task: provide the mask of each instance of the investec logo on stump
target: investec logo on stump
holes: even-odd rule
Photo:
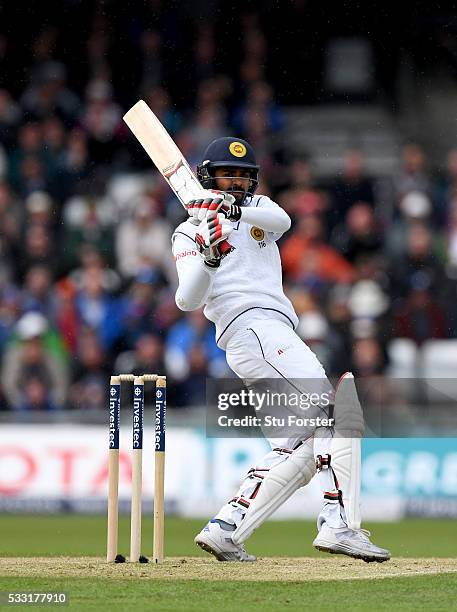
[[[119,432],[120,410],[120,386],[114,387],[116,386],[112,386],[110,392],[109,417],[109,448],[115,449],[119,449]]]
[[[143,445],[143,412],[142,408],[143,400],[143,392],[142,385],[138,385],[134,387],[133,415],[133,449],[141,449]]]
[[[155,419],[155,451],[163,451],[165,446],[165,441],[164,414],[162,414],[164,407],[165,393],[164,389],[156,389],[156,396]]]

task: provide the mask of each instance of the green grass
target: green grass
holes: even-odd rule
[[[0,556],[55,556],[59,555],[80,556],[104,556],[106,544],[106,518],[102,516],[84,516],[68,515],[60,516],[0,515]],[[410,557],[457,557],[456,537],[456,522],[451,520],[432,520],[412,519],[393,523],[366,524],[366,528],[372,529],[373,541],[391,550],[393,556]],[[302,521],[270,521],[261,527],[249,541],[249,550],[260,556],[320,556],[311,545],[316,533],[315,523]],[[166,522],[165,544],[167,556],[197,556],[206,554],[194,545],[193,538],[203,525],[205,521],[169,518]],[[121,517],[119,549],[127,555],[129,544],[129,517]],[[152,519],[143,517],[143,541],[145,554],[151,553],[152,544]]]
[[[406,611],[413,610],[455,610],[457,606],[457,581],[453,575],[422,576],[367,581],[309,582],[304,583],[252,582],[150,581],[83,579],[58,580],[48,579],[21,579],[14,582],[14,590],[70,592],[70,608],[76,610],[138,610],[152,609],[159,612],[178,611],[234,610],[275,612],[282,609],[323,611],[333,609],[342,611],[359,610],[367,611],[378,610]],[[12,580],[0,579],[0,590],[6,590],[13,588]],[[43,608],[34,605],[32,609]]]
[[[275,580],[260,582],[256,581],[153,579],[147,575],[140,577],[125,577],[120,566],[119,578],[93,577],[50,578],[20,577],[0,577],[0,590],[54,592],[67,591],[70,595],[70,610],[118,610],[193,611],[220,610],[267,611],[308,609],[315,611],[334,609],[341,611],[364,610],[457,610],[457,574],[445,574],[359,580],[290,582]],[[106,518],[101,516],[35,516],[0,515],[0,556],[104,556],[106,543]],[[456,523],[450,520],[406,520],[396,523],[365,525],[373,531],[373,541],[391,549],[394,557],[457,557],[455,538]],[[300,521],[269,521],[250,539],[248,549],[259,556],[298,557],[322,556],[311,546],[315,533],[315,523]],[[166,522],[166,555],[172,557],[205,555],[193,543],[194,534],[201,528],[203,521],[168,518]],[[122,517],[120,523],[120,550],[127,555],[129,543],[129,518]],[[152,546],[152,519],[144,517],[144,554],[150,554]],[[50,609],[34,605],[26,609]]]

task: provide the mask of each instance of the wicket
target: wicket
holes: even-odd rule
[[[151,381],[156,383],[155,430],[155,464],[153,562],[162,563],[164,556],[164,487],[165,441],[166,385],[166,377],[155,374],[146,374],[139,376],[131,374],[121,374],[110,378],[109,420],[108,494],[107,562],[122,562],[126,559],[118,553],[119,471],[121,388],[121,382],[133,382],[132,473],[130,562],[148,562],[141,554],[142,459],[143,449],[144,399],[144,383]]]

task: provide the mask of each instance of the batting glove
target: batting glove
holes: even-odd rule
[[[196,195],[186,203],[186,208],[191,219],[197,222],[203,221],[209,211],[220,212],[228,219],[232,221],[238,221],[241,215],[241,211],[240,207],[234,204],[235,199],[232,195],[216,190],[202,190],[197,197]]]
[[[206,265],[211,268],[219,267],[221,259],[227,255],[232,249],[222,248],[227,246],[226,240],[233,230],[230,221],[221,214],[210,211],[205,219],[200,224],[195,239],[197,247]]]
[[[222,213],[225,217],[227,219],[231,221],[239,221],[241,217],[241,207],[235,203],[235,198],[230,194],[223,192],[219,192],[224,195],[224,199],[221,201],[216,210],[218,213]]]

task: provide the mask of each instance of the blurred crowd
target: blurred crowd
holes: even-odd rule
[[[389,342],[396,337],[408,338],[419,347],[429,339],[457,338],[457,151],[449,152],[446,166],[437,168],[417,143],[404,144],[396,173],[383,179],[391,189],[380,191],[378,181],[366,173],[363,155],[356,150],[347,151],[337,176],[316,179],[312,157],[291,155],[282,136],[287,116],[268,77],[266,38],[254,14],[247,13],[238,20],[244,46],[239,50],[239,72],[221,72],[215,59],[218,36],[211,22],[194,29],[190,47],[193,97],[181,97],[172,86],[164,89],[166,45],[158,27],[135,28],[137,44],[131,87],[117,86],[116,72],[110,59],[114,42],[105,13],[95,10],[88,20],[88,35],[84,50],[87,73],[71,80],[72,60],[59,54],[56,29],[46,26],[36,32],[22,87],[0,80],[0,410],[21,411],[104,408],[111,373],[167,372],[170,383],[170,404],[179,407],[204,403],[206,376],[230,376],[223,352],[215,346],[213,329],[200,312],[181,313],[173,303],[176,280],[170,242],[171,232],[186,215],[122,123],[123,110],[142,96],[162,121],[192,165],[197,163],[206,145],[214,138],[230,134],[245,138],[254,146],[262,169],[258,192],[269,195],[290,213],[294,226],[280,241],[285,287],[299,317],[298,334],[311,346],[332,376],[351,368],[358,376],[382,375],[389,366]],[[0,34],[0,69],[13,37]]]

